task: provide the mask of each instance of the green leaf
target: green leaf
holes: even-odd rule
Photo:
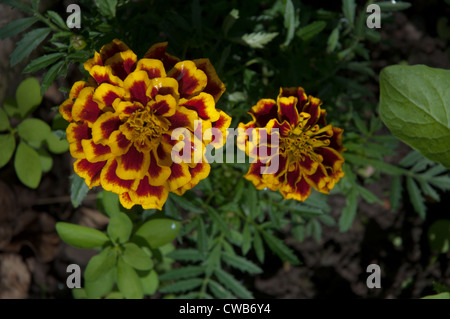
[[[230,229],[229,227],[219,212],[216,211],[213,207],[209,206],[207,207],[208,215],[208,216],[212,218],[210,219],[219,226],[222,232],[223,232],[226,234],[228,234]]]
[[[366,188],[362,186],[358,185],[357,184],[357,188],[359,193],[366,202],[370,204],[377,203],[382,204],[382,201],[374,194]]]
[[[8,116],[6,112],[1,108],[0,109],[0,131],[4,131],[10,128],[10,124]]]
[[[35,12],[38,12],[39,10],[39,6],[40,0],[30,0],[32,7]]]
[[[53,165],[53,159],[49,153],[44,149],[38,149],[37,151],[39,155],[40,159],[41,167],[43,172],[49,172],[51,169]]]
[[[119,198],[119,195],[115,193],[108,191],[103,190],[102,195],[102,203],[106,214],[110,217],[114,216],[121,213]]]
[[[146,253],[134,243],[127,243],[123,245],[124,249],[122,257],[124,261],[134,268],[138,270],[149,270],[153,268],[153,262],[150,256]]]
[[[346,205],[342,211],[342,213],[339,219],[339,228],[340,232],[344,232],[348,230],[352,226],[357,210],[358,195],[357,188],[353,187],[348,195],[346,199],[347,204]]]
[[[27,65],[23,71],[23,73],[32,73],[44,68],[45,68],[59,60],[60,58],[64,57],[65,53],[53,53],[45,55],[44,55],[37,58],[33,60]]]
[[[390,199],[391,210],[396,210],[399,206],[402,193],[402,189],[401,178],[400,176],[393,176],[391,184]]]
[[[48,16],[52,21],[53,22],[62,29],[69,30],[70,30],[63,19],[62,19],[60,15],[54,11],[50,10],[49,10],[46,12]]]
[[[410,199],[411,202],[415,211],[420,215],[422,219],[425,219],[426,211],[426,207],[424,203],[424,199],[417,185],[414,180],[410,177],[406,177],[406,184]]]
[[[47,138],[50,133],[51,135],[51,129],[49,125],[43,121],[39,119],[33,118],[28,118],[23,121],[17,126],[17,131],[19,136],[28,142],[35,143],[39,145]]]
[[[49,151],[55,154],[61,154],[67,152],[69,149],[69,144],[67,140],[68,139],[58,137],[53,133],[48,135],[45,141],[45,143],[48,147]]]
[[[183,261],[197,262],[203,260],[203,258],[199,251],[195,249],[188,248],[186,249],[178,249],[168,254],[167,256],[176,260]]]
[[[99,10],[102,15],[108,18],[114,18],[116,14],[116,7],[118,3],[118,0],[94,0],[95,3]]]
[[[250,249],[252,244],[252,239],[251,234],[250,227],[248,222],[246,222],[243,229],[243,238],[242,251],[243,255],[246,255]]]
[[[292,234],[300,243],[303,242],[303,241],[305,237],[305,227],[302,225],[297,225],[292,228]]]
[[[394,135],[412,147],[420,151],[422,155],[445,166],[450,169],[450,148],[448,148],[448,141],[450,137],[450,94],[448,90],[450,83],[450,70],[436,69],[421,65],[409,66],[395,65],[384,68],[380,74],[380,117]]]
[[[59,235],[64,242],[72,246],[79,248],[89,249],[91,248],[100,247],[110,241],[106,234],[98,230],[91,228],[79,225],[63,222],[58,222],[55,227]]]
[[[379,160],[369,158],[353,154],[348,153],[344,153],[344,158],[349,162],[366,167],[368,165],[370,165],[384,173],[392,175],[401,175],[405,173],[405,170],[396,166],[383,162]]]
[[[126,243],[129,239],[132,231],[133,225],[131,219],[127,215],[123,213],[119,213],[111,217],[107,228],[107,232],[112,241],[118,243]]]
[[[95,281],[91,281],[85,280],[85,290],[86,294],[89,299],[95,299],[100,298],[104,296],[110,292],[113,288],[115,280],[115,274],[116,268],[112,267],[110,270],[100,275]]]
[[[438,193],[426,182],[424,181],[420,181],[420,186],[422,190],[425,195],[430,197],[437,202],[440,201],[440,197]]]
[[[16,145],[14,134],[10,133],[11,134],[1,134],[0,137],[0,150],[1,148],[0,157],[0,168],[7,164],[11,158],[14,153],[14,152]]]
[[[193,204],[192,202],[181,196],[174,195],[174,196],[170,197],[184,209],[188,211],[190,211],[201,214],[202,213],[204,213],[204,210],[201,208]]]
[[[208,277],[209,277],[216,268],[220,267],[220,259],[222,251],[222,244],[219,242],[212,250],[208,255],[206,261],[203,263],[207,266],[205,272]],[[226,247],[226,245],[223,246]]]
[[[157,248],[173,241],[179,233],[181,226],[180,222],[170,219],[151,219],[140,226],[138,230],[135,232],[134,237],[144,239],[148,243],[151,248]]]
[[[197,247],[199,251],[202,255],[206,255],[207,250],[208,246],[208,236],[207,236],[205,227],[203,219],[200,216],[198,220],[197,237]]]
[[[364,134],[367,135],[369,134],[368,130],[365,123],[363,121],[355,111],[352,116],[354,122],[359,131]]]
[[[353,28],[354,24],[355,12],[356,7],[355,0],[343,0],[343,4],[342,7],[345,18],[347,19],[350,26],[351,27]]]
[[[299,29],[296,33],[297,36],[306,41],[309,40],[313,38],[322,31],[326,26],[326,22],[324,21],[315,21]]]
[[[421,159],[423,158],[420,152],[416,151],[417,150],[413,150],[407,154],[400,162],[399,165],[403,166],[404,167],[411,167]]]
[[[121,294],[127,299],[143,299],[143,288],[140,279],[135,270],[124,261],[120,257],[117,266],[117,285]]]
[[[11,53],[10,58],[10,66],[12,67],[14,66],[29,56],[32,51],[37,48],[42,41],[50,34],[51,28],[38,28],[34,29],[23,36],[23,38],[18,42],[15,50]]]
[[[34,17],[26,17],[28,18],[23,18],[15,20],[12,21],[6,24],[1,28],[0,29],[0,39],[4,39],[8,37],[12,37],[27,29],[28,28],[38,21],[39,21],[38,18]]]
[[[278,34],[278,32],[267,33],[265,32],[254,32],[256,33],[244,34],[241,39],[249,46],[249,47],[259,49],[263,49],[265,45],[272,41]]]
[[[284,26],[287,30],[286,38],[284,44],[282,45],[287,46],[288,46],[292,40],[293,39],[296,26],[295,15],[295,9],[293,4],[291,0],[286,0],[285,8],[284,13]]]
[[[147,295],[152,295],[155,293],[159,286],[159,280],[158,275],[155,270],[151,270],[144,275],[140,277],[141,284],[143,289],[143,293]]]
[[[261,233],[270,249],[275,253],[283,260],[288,261],[292,264],[295,265],[299,265],[300,263],[298,257],[294,254],[292,250],[285,245],[282,240],[269,233],[266,231],[261,231]]]
[[[72,205],[76,208],[80,206],[83,200],[87,194],[89,190],[88,186],[83,178],[76,174],[72,174],[71,177],[71,186],[70,193]]]
[[[411,5],[412,4],[408,2],[396,1],[382,1],[376,3],[380,8],[382,12],[396,11],[408,9]]]
[[[429,295],[422,298],[420,299],[442,299],[446,300],[450,299],[450,292],[445,292],[441,293],[433,295]]]
[[[239,19],[239,10],[235,9],[232,9],[229,14],[228,14],[224,20],[222,27],[225,38],[228,34],[228,32],[231,28],[234,25],[235,21]]]
[[[117,262],[117,251],[112,249],[111,246],[108,246],[98,254],[92,257],[88,263],[85,270],[84,275],[85,280],[90,281],[96,281],[115,266]]]
[[[450,249],[450,220],[446,219],[441,219],[434,222],[430,227],[428,231],[428,237],[431,248],[433,250],[443,254],[447,253]]]
[[[17,107],[20,114],[23,118],[32,112],[35,108],[39,106],[42,101],[42,97],[40,93],[40,85],[37,79],[33,77],[29,77],[21,82],[18,87],[16,91],[16,95]]]
[[[51,85],[58,75],[62,75],[63,72],[60,71],[62,70],[65,63],[65,61],[59,61],[59,62],[53,65],[45,74],[42,80],[42,83],[40,91],[43,96],[45,93]]]
[[[208,283],[208,285],[212,293],[216,298],[221,299],[235,299],[235,296],[221,285],[217,282],[213,280],[209,280]]]
[[[231,275],[219,268],[214,271],[214,273],[216,276],[218,281],[231,291],[237,296],[244,299],[253,299],[253,297],[252,293],[248,290]]]
[[[254,233],[254,237],[253,246],[255,250],[256,255],[259,261],[262,263],[264,262],[265,254],[263,242],[260,235],[258,231],[255,231]]]
[[[439,176],[437,177],[433,177],[428,179],[428,182],[432,184],[434,186],[444,191],[449,190],[450,190],[450,177],[448,176]]]
[[[330,53],[334,52],[335,49],[338,43],[339,37],[339,28],[337,27],[334,29],[333,30],[328,38],[327,45],[327,52]]]
[[[232,267],[248,273],[251,274],[257,274],[262,273],[262,269],[252,262],[242,257],[235,255],[230,254],[226,252],[222,252],[222,260],[227,264]]]
[[[15,170],[18,177],[21,182],[25,185],[29,187],[34,189],[38,187],[42,176],[42,170],[40,162],[40,158],[38,153],[24,142],[22,140],[18,146],[15,156],[14,163]]]
[[[178,293],[187,291],[192,290],[202,285],[203,281],[203,279],[196,278],[192,279],[181,280],[160,288],[160,292],[165,294],[172,293]]]
[[[204,273],[205,273],[205,268],[200,266],[185,266],[187,267],[183,267],[176,269],[171,270],[165,273],[160,276],[160,280],[176,280],[190,278],[196,277]]]

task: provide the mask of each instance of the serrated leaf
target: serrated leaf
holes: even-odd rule
[[[292,234],[300,243],[303,242],[303,241],[305,237],[305,229],[304,225],[297,225],[292,228]]]
[[[352,116],[352,118],[356,126],[360,132],[366,135],[370,134],[369,133],[365,123],[362,120],[356,112],[354,112]]]
[[[262,273],[262,269],[252,262],[251,261],[239,256],[230,254],[226,252],[222,252],[222,260],[227,264],[232,267],[248,273],[251,274],[257,274]]]
[[[434,186],[444,191],[449,190],[450,190],[450,177],[448,176],[436,176],[438,177],[433,177],[428,179],[428,182],[432,184]]]
[[[264,262],[265,254],[263,242],[260,235],[258,231],[255,231],[254,236],[253,246],[255,250],[256,255],[259,261],[262,263]]]
[[[0,153],[0,168],[7,164],[10,160],[15,151],[16,145],[14,134],[10,133],[11,134],[1,134],[0,137],[0,149],[2,150]]]
[[[276,254],[283,260],[288,261],[292,264],[295,265],[299,265],[300,263],[298,257],[294,254],[292,250],[283,243],[283,241],[271,234],[266,231],[262,231],[261,233],[265,241],[271,250]]]
[[[45,93],[51,85],[58,75],[63,75],[64,72],[61,71],[65,65],[65,61],[59,61],[59,62],[53,65],[45,74],[42,80],[41,89],[40,91],[43,96]]]
[[[278,32],[267,33],[263,32],[254,32],[256,33],[244,34],[241,39],[244,41],[245,45],[246,44],[252,48],[262,49],[267,44],[273,40],[278,34]]]
[[[299,29],[296,33],[297,36],[306,41],[313,38],[314,37],[322,31],[326,26],[326,22],[324,21],[315,21]]]
[[[411,177],[407,177],[406,180],[406,184],[409,195],[409,197],[415,211],[419,214],[422,219],[425,219],[426,211],[426,207],[424,203],[424,199],[421,194],[420,190],[415,182]]]
[[[162,293],[178,293],[187,291],[192,290],[202,285],[203,281],[203,279],[195,278],[194,279],[190,279],[182,280],[178,281],[163,287],[159,290],[161,294]]]
[[[188,248],[186,249],[178,249],[168,254],[167,257],[174,258],[172,259],[183,261],[197,262],[203,260],[203,258],[199,251],[195,249]]]
[[[171,197],[171,198],[184,209],[188,211],[190,211],[201,214],[202,213],[204,213],[204,210],[201,208],[197,206],[190,201],[183,197],[181,196],[175,195]]]
[[[39,119],[35,118],[28,118],[23,121],[17,126],[17,131],[19,136],[28,142],[35,143],[40,145],[51,133],[51,129],[49,125],[43,121]]]
[[[26,17],[28,18],[23,18],[15,20],[12,21],[6,24],[1,28],[0,29],[0,39],[4,39],[8,37],[12,37],[27,29],[39,20],[35,17]]]
[[[15,50],[11,53],[10,58],[10,66],[12,67],[14,66],[29,56],[32,51],[37,48],[42,41],[50,34],[51,28],[37,28],[39,29],[34,29],[23,36],[23,38],[18,42]]]
[[[242,251],[243,255],[246,255],[250,249],[252,245],[252,239],[251,234],[250,227],[248,222],[246,222],[243,229],[243,238]]]
[[[42,100],[42,96],[40,93],[40,85],[37,79],[33,77],[29,77],[21,82],[18,87],[16,93],[17,109],[21,116],[23,118],[32,112],[35,108],[39,106]]]
[[[229,14],[228,14],[224,20],[222,27],[225,38],[227,36],[229,31],[236,21],[237,20],[239,19],[239,10],[235,9],[232,9]]]
[[[116,7],[118,3],[118,0],[94,0],[95,3],[99,10],[102,15],[108,18],[114,18],[116,14]]]
[[[359,192],[359,193],[366,202],[370,204],[377,203],[382,204],[382,201],[374,194],[366,188],[362,186],[358,185],[357,184],[357,188]]]
[[[54,11],[50,10],[49,9],[46,13],[52,21],[53,22],[62,29],[69,30],[70,30],[63,19],[62,19],[60,15]]]
[[[207,276],[210,276],[214,270],[215,269],[219,267],[220,267],[220,259],[222,251],[222,246],[219,242],[212,250],[210,254],[208,255],[206,260],[204,263],[206,266],[206,270],[205,272]]]
[[[342,211],[342,213],[339,219],[339,228],[340,232],[344,232],[348,230],[352,226],[357,210],[358,195],[357,188],[353,187],[350,192],[348,196],[346,198],[346,205]]]
[[[55,227],[58,234],[64,242],[72,246],[79,248],[87,249],[91,248],[100,247],[109,242],[109,238],[102,232],[98,230],[91,228],[79,225],[63,222],[58,222]]]
[[[378,160],[347,153],[344,153],[344,157],[346,161],[359,165],[365,166],[370,165],[384,173],[392,175],[402,175],[405,171],[402,169],[398,167]]]
[[[112,241],[118,243],[124,243],[128,241],[130,237],[132,231],[133,225],[131,219],[127,215],[123,213],[119,213],[111,217],[107,228],[107,232]]]
[[[80,206],[84,198],[87,194],[89,190],[88,186],[83,178],[76,174],[72,174],[71,177],[71,186],[70,193],[72,205],[76,208]]]
[[[214,296],[219,299],[235,299],[235,296],[221,285],[217,282],[213,280],[209,280],[208,283],[209,288]]]
[[[208,236],[207,236],[205,227],[203,219],[200,217],[198,222],[197,235],[197,247],[199,251],[202,255],[205,255],[207,251],[208,245]]]
[[[183,267],[176,269],[171,270],[161,275],[160,278],[162,280],[176,280],[190,278],[196,277],[204,273],[205,272],[205,268],[200,266],[185,266],[187,267]]]
[[[116,265],[117,257],[117,251],[112,249],[110,245],[104,249],[98,254],[92,257],[88,263],[85,270],[84,275],[85,280],[90,281],[95,281],[111,269]]]
[[[125,243],[123,246],[124,251],[123,252],[122,257],[124,261],[134,268],[138,270],[149,270],[153,268],[153,262],[150,256],[146,253],[134,243]]]
[[[395,65],[384,68],[380,74],[380,117],[394,135],[415,149],[419,150],[424,156],[445,166],[450,169],[450,150],[447,145],[450,137],[450,93],[448,89],[450,82],[450,70],[436,69],[421,65],[408,66],[402,65]]]
[[[391,208],[392,210],[396,210],[399,206],[402,192],[401,177],[399,176],[393,176],[391,184],[390,197],[390,202]]]
[[[52,53],[50,54],[44,55],[37,58],[33,60],[26,66],[22,72],[25,73],[32,73],[44,68],[45,68],[54,63],[64,56],[64,53]]]
[[[422,181],[420,181],[420,186],[424,194],[430,197],[434,200],[436,201],[440,201],[440,197],[438,193],[426,182]]]
[[[139,277],[134,269],[124,261],[120,257],[117,266],[117,285],[121,294],[127,299],[143,299],[143,290],[141,282]]]
[[[17,176],[22,183],[27,186],[34,189],[38,187],[42,176],[42,170],[40,162],[40,158],[38,153],[24,142],[22,140],[18,145],[14,161],[14,165]]]
[[[221,231],[225,233],[225,234],[229,233],[229,227],[219,212],[216,211],[213,207],[209,206],[208,205],[207,210],[209,217],[211,217],[212,221],[218,225],[220,227]]]
[[[412,166],[416,163],[421,159],[423,158],[419,151],[415,151],[417,150],[413,150],[410,152],[400,161],[399,165],[403,166],[404,167],[408,167]]]
[[[221,269],[217,269],[213,272],[216,276],[218,281],[231,291],[237,296],[244,299],[253,299],[253,296],[251,292],[236,280],[233,276],[226,272]]]

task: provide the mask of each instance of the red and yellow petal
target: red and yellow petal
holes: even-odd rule
[[[142,110],[144,107],[141,103],[132,101],[128,101],[116,100],[113,104],[113,108],[114,108],[116,112],[122,120],[127,118],[133,114],[135,112],[139,110]]]
[[[149,183],[154,186],[160,186],[166,184],[166,183],[168,179],[171,174],[171,170],[170,167],[164,166],[160,166],[157,161],[153,153],[153,151],[150,155],[150,163],[148,171]]]
[[[124,192],[119,195],[119,200],[122,206],[127,209],[131,209],[135,204],[131,199],[129,194],[128,192]]]
[[[116,99],[122,99],[126,93],[122,87],[112,85],[108,83],[102,83],[99,87],[95,89],[93,96],[94,101],[98,103],[98,105],[102,110],[107,107],[111,107]]]
[[[94,143],[93,140],[82,140],[81,143],[87,160],[92,163],[109,160],[113,155],[109,146],[108,145],[98,144]]]
[[[156,59],[162,61],[164,65],[165,70],[170,70],[176,63],[180,61],[181,60],[176,57],[172,55],[171,55],[166,52],[168,42],[164,42],[160,43],[153,44],[144,56],[144,58],[152,59]]]
[[[154,100],[149,102],[150,109],[152,109],[155,113],[155,114],[166,117],[170,117],[174,115],[176,113],[177,107],[177,102],[175,98],[171,95],[156,95]]]
[[[257,104],[252,107],[249,113],[252,117],[257,127],[265,127],[271,119],[278,119],[278,115],[277,110],[278,108],[276,102],[272,99],[262,99],[257,102]]]
[[[166,77],[164,78],[156,78],[152,79],[149,87],[146,93],[149,97],[153,99],[158,95],[169,95],[173,96],[177,101],[179,97],[179,91],[178,93],[179,85],[178,83],[175,79]]]
[[[344,151],[344,146],[343,148],[342,140],[343,130],[337,127],[332,127],[333,134],[329,139],[330,142],[329,147],[341,153],[342,152]]]
[[[166,77],[166,72],[163,65],[162,61],[155,59],[151,59],[143,58],[145,59],[140,59],[137,63],[136,67],[136,71],[141,70],[146,71],[149,79],[159,78],[163,78]]]
[[[185,107],[181,106],[179,106],[176,110],[174,114],[171,116],[166,117],[170,123],[170,129],[173,130],[177,128],[186,128],[193,132],[195,127],[194,126],[194,121],[198,120],[198,114],[194,111],[190,110]]]
[[[150,157],[149,153],[145,153],[141,152],[133,145],[131,145],[126,153],[116,158],[118,165],[116,172],[119,177],[123,179],[138,179],[138,180],[142,179],[148,170],[150,162]]]
[[[308,98],[303,88],[301,87],[282,87],[279,92],[278,99],[281,97],[289,97],[293,96],[293,97],[297,98],[297,105],[296,105],[298,112],[299,113],[303,111],[303,106],[308,102]]]
[[[94,52],[94,57],[86,61],[83,65],[85,69],[85,70],[89,72],[95,65],[103,66],[103,61],[101,58],[100,54],[98,52]]]
[[[117,86],[121,86],[123,85],[122,80],[118,77],[112,74],[112,70],[110,66],[104,66],[94,65],[89,71],[89,72],[92,77],[97,83],[99,85],[103,83],[108,83]]]
[[[115,156],[120,156],[128,152],[128,150],[130,147],[132,143],[123,133],[123,132],[119,130],[111,133],[110,138],[109,136],[108,144],[110,147],[111,151],[114,155]]]
[[[119,129],[120,125],[122,125],[122,122],[120,118],[117,113],[107,112],[102,114],[92,126],[92,138],[95,143],[101,143],[105,145],[107,144],[111,134],[115,131]]]
[[[331,168],[333,172],[335,172],[341,170],[344,159],[342,155],[337,151],[336,150],[329,147],[321,147],[314,150],[316,151],[314,152],[322,156],[322,165],[324,165],[326,169],[327,168]]]
[[[280,116],[280,121],[288,121],[291,125],[295,127],[299,121],[299,114],[296,107],[297,99],[297,98],[296,98],[292,96],[288,97],[282,97],[278,98],[278,112]]]
[[[131,73],[133,72],[136,66],[137,58],[136,54],[130,50],[126,50],[121,52],[118,52],[109,58],[105,61],[105,65],[111,67],[112,73],[113,74],[123,80]]]
[[[120,52],[123,52],[129,50],[129,47],[123,42],[117,39],[115,39],[109,43],[104,45],[101,49],[99,54],[101,58],[102,61],[105,62],[110,58],[116,54]]]
[[[228,135],[228,131],[227,130],[229,127],[231,123],[231,117],[227,114],[221,110],[219,110],[219,119],[216,121],[212,123],[212,127],[219,130],[222,134],[223,140],[222,139],[223,145],[220,140],[220,139],[213,138],[211,142],[210,143],[211,145],[217,148],[223,146],[226,141]]]
[[[66,134],[68,142],[70,143],[74,143],[78,141],[80,141],[84,139],[91,139],[92,137],[91,129],[89,127],[88,123],[78,123],[74,122],[69,124],[66,130]]]
[[[306,154],[302,154],[302,158],[299,159],[299,163],[301,170],[302,174],[311,175],[315,173],[319,164],[317,161],[312,160],[310,156]]]
[[[305,201],[309,196],[311,192],[312,188],[310,184],[303,177],[296,183],[295,187],[295,191],[288,193],[284,193],[285,200],[286,199],[292,199],[300,201]]]
[[[153,152],[154,155],[157,161],[158,165],[162,166],[166,166],[170,167],[173,163],[172,158],[172,151],[173,145],[178,142],[171,140],[171,136],[167,134],[166,134],[161,137],[161,142],[158,146]]]
[[[129,74],[124,81],[124,87],[127,93],[126,98],[132,101],[136,101],[140,103],[145,106],[149,102],[150,98],[147,94],[147,89],[150,87],[151,81],[148,77],[147,72],[143,71],[136,71]]]
[[[168,72],[167,76],[173,78],[177,80],[179,84],[179,92],[181,97],[186,98],[197,94],[203,91],[207,84],[207,77],[205,73],[201,70],[197,68],[194,62],[190,61],[183,61],[177,63],[172,70]]]
[[[86,184],[91,188],[95,186],[100,186],[100,179],[101,171],[105,165],[107,161],[92,163],[85,159],[78,159],[74,164],[74,170],[76,174],[85,179]]]
[[[311,175],[304,175],[304,177],[309,184],[313,187],[320,192],[325,193],[329,193],[329,189],[327,188],[327,184],[330,180],[330,179],[323,165],[319,165],[315,173]]]
[[[202,70],[206,74],[207,78],[207,85],[202,91],[211,95],[212,95],[216,103],[225,91],[225,86],[218,76],[215,69],[211,63],[209,59],[197,59],[193,61],[198,69]]]
[[[90,126],[95,122],[100,115],[101,111],[97,103],[93,99],[94,92],[94,88],[90,87],[84,87],[81,91],[78,97],[75,101],[72,108],[72,116],[74,121],[80,122],[84,122],[84,121],[88,122]]]
[[[115,158],[110,158],[107,162],[103,169],[102,169],[100,178],[101,184],[104,190],[111,191],[115,193],[120,194],[131,190],[136,188],[137,184],[136,180],[125,180],[118,177],[116,173],[117,167],[117,162]]]
[[[250,164],[250,166],[248,172],[244,175],[244,179],[245,178],[253,183],[256,188],[260,190],[266,188],[267,184],[265,183],[261,177],[261,173],[265,168],[265,164],[259,161],[254,162]]]
[[[168,184],[171,191],[181,187],[188,183],[191,179],[191,175],[189,171],[189,167],[187,163],[182,162],[180,163],[173,163],[171,167],[171,174],[168,179]]]
[[[281,137],[287,136],[291,130],[292,129],[290,124],[286,121],[284,121],[281,123],[276,119],[272,119],[267,123],[266,127],[267,131],[269,134],[273,134],[278,131]]]
[[[220,115],[219,111],[215,107],[215,102],[213,96],[207,93],[201,92],[200,94],[189,99],[184,99],[184,98],[180,100],[179,104],[197,112],[200,118],[214,122],[219,120]]]
[[[81,91],[84,87],[88,86],[88,83],[84,81],[78,81],[74,83],[69,93],[69,99],[76,99]]]
[[[197,164],[193,167],[189,168],[192,178],[190,182],[181,187],[177,189],[172,191],[173,192],[178,195],[182,196],[186,191],[191,189],[197,185],[200,181],[208,176],[210,171],[210,165],[205,161],[202,162]]]
[[[136,190],[128,192],[131,200],[132,201],[137,204],[142,205],[142,208],[147,209],[157,209],[161,210],[168,197],[168,190],[166,186],[154,186],[149,183],[148,175],[144,177],[140,182]]]
[[[70,99],[70,98],[66,100],[59,106],[59,111],[64,119],[69,122],[73,121],[72,114],[73,103],[74,105],[73,99]]]

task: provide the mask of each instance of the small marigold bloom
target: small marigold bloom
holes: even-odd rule
[[[83,64],[91,76],[87,82],[83,81],[76,82],[71,89],[68,99],[61,104],[59,109],[64,118],[70,123],[66,131],[72,157],[77,159],[74,165],[75,172],[84,179],[90,188],[101,185],[105,190],[119,194],[121,203],[128,209],[137,204],[146,209],[154,208],[161,209],[170,191],[180,195],[208,176],[211,166],[204,160],[198,163],[174,162],[171,155],[172,149],[178,141],[171,138],[172,131],[179,128],[185,128],[191,132],[192,140],[191,148],[195,150],[194,143],[201,139],[201,132],[194,132],[194,121],[200,121],[202,128],[218,128],[222,133],[230,126],[231,118],[222,111],[215,108],[215,104],[225,90],[225,86],[218,77],[214,68],[207,58],[190,61],[182,61],[166,52],[167,43],[154,44],[142,59],[138,60],[136,54],[125,44],[117,39],[102,47],[99,53],[95,51],[95,56]],[[211,142],[213,146],[222,147],[213,141],[202,141],[202,147]]]
[[[312,96],[307,96],[302,87],[293,87],[291,88],[281,88],[276,101],[272,99],[261,99],[249,112],[253,120],[246,124],[240,123],[238,127],[238,147],[246,152],[253,160],[245,178],[253,182],[257,189],[268,188],[275,191],[279,190],[285,199],[293,199],[303,201],[310,195],[312,186],[321,193],[328,193],[343,175],[342,166],[344,159],[341,154],[344,149],[342,145],[342,129],[326,124],[326,111],[320,107],[322,103],[319,99]],[[272,151],[265,154],[261,151],[261,147],[268,147]],[[276,165],[274,170],[269,170],[276,159]],[[253,133],[253,140],[249,139]]]

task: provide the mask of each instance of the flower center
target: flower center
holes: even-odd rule
[[[162,135],[168,132],[170,126],[170,122],[165,118],[156,115],[150,110],[147,107],[146,109],[134,112],[129,118],[127,122],[128,126],[132,130],[131,137],[136,147],[141,150],[147,150],[152,149],[158,145],[159,145],[160,139]]]

